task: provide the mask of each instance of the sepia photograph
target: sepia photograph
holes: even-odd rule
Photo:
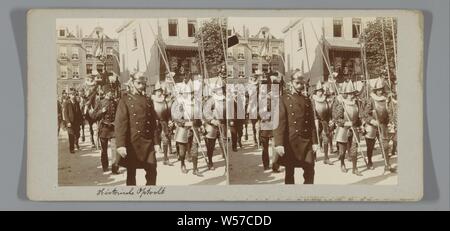
[[[227,62],[229,77],[244,79],[255,85],[258,90],[254,92],[248,91],[247,95],[260,94],[260,85],[268,85],[266,94],[277,99],[278,104],[274,110],[279,110],[279,123],[272,129],[262,129],[261,124],[274,122],[269,119],[256,118],[240,120],[238,144],[233,143],[233,153],[230,157],[230,184],[292,184],[296,183],[315,184],[343,184],[388,185],[397,184],[397,71],[396,53],[397,33],[397,19],[392,17],[359,17],[288,18],[282,17],[229,17],[228,22],[228,33],[238,38],[239,43],[228,49]],[[271,94],[270,88],[277,84],[279,89],[279,94]],[[247,113],[262,109],[248,104]]]
[[[225,40],[226,20],[222,18],[181,18],[115,19],[94,18],[90,19],[57,19],[57,61],[58,127],[58,180],[60,186],[109,186],[132,185],[224,185],[227,179],[225,154],[223,147],[226,142],[226,132],[221,135],[222,141],[216,143],[217,137],[205,137],[201,131],[206,122],[189,114],[176,118],[172,116],[172,105],[181,105],[187,107],[194,107],[193,81],[200,80],[215,82],[223,76],[224,50]],[[180,99],[182,104],[176,104]]]
[[[253,201],[265,200],[282,201],[348,201],[357,200],[380,201],[418,201],[423,195],[422,92],[423,39],[422,14],[413,11],[293,10],[198,10],[194,9],[88,10],[31,10],[28,16],[28,82],[28,128],[27,193],[32,200]]]

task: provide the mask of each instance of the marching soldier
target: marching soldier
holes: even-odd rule
[[[101,146],[101,162],[103,171],[106,172],[109,166],[108,159],[107,151],[108,147],[108,141],[111,145],[112,155],[112,159],[113,163],[111,169],[113,174],[118,174],[118,160],[116,152],[115,142],[114,127],[115,116],[117,108],[117,102],[114,96],[114,89],[109,85],[104,85],[103,88],[104,95],[104,99],[97,103],[95,110],[95,120],[99,120],[98,135],[100,140]]]
[[[188,171],[186,168],[185,159],[187,154],[191,155],[193,166],[193,175],[201,176],[198,169],[198,148],[200,144],[200,135],[201,120],[197,119],[194,119],[194,92],[192,84],[185,84],[183,88],[183,93],[182,97],[177,99],[176,104],[179,113],[175,116],[174,115],[174,120],[177,126],[175,137],[176,144],[179,152],[181,164],[181,172],[187,175]]]
[[[166,98],[164,94],[163,95],[164,90],[159,81],[155,85],[155,89],[153,90],[154,94],[152,98],[153,102],[154,110],[157,116],[157,120],[160,128],[161,128],[158,134],[162,142],[162,150],[164,154],[164,158],[163,165],[172,165],[169,160],[168,155],[170,151],[171,135],[171,129],[172,125],[170,112],[171,109],[169,103]]]
[[[224,157],[225,155],[225,145],[223,145],[227,138],[225,133],[226,131],[226,104],[225,97],[223,93],[223,87],[222,82],[223,81],[219,80],[218,84],[212,86],[213,95],[205,102],[204,109],[204,116],[205,138],[207,151],[208,161],[208,170],[215,170],[214,164],[212,160],[213,154],[215,147],[216,139],[218,140],[220,149]]]
[[[372,89],[373,91],[370,95],[369,101],[365,104],[363,114],[365,125],[367,149],[368,161],[368,168],[373,169],[372,157],[375,141],[378,135],[383,156],[385,159],[385,171],[395,172],[395,169],[390,166],[389,158],[388,125],[390,121],[387,105],[387,99],[384,95],[384,90],[383,79],[378,78],[375,83]]]
[[[389,97],[388,98],[389,102],[388,103],[388,107],[390,122],[388,127],[389,131],[389,138],[393,143],[391,151],[391,156],[392,156],[396,155],[397,151],[397,112],[398,108],[396,94],[394,93]]]
[[[316,123],[316,127],[318,130],[318,135],[323,148],[324,154],[324,158],[323,163],[325,164],[332,165],[332,163],[329,159],[328,155],[331,148],[332,134],[331,135],[332,128],[329,126],[332,125],[331,119],[332,115],[332,108],[327,99],[328,98],[326,94],[324,94],[324,89],[320,80],[316,86],[312,100],[314,108],[315,117],[317,121]]]
[[[253,91],[248,91],[249,100],[248,102],[247,111],[246,111],[248,115],[256,115],[256,118],[250,118],[250,119],[252,126],[253,136],[254,142],[257,146],[258,144],[258,137],[257,133],[256,124],[258,121],[258,106],[259,88],[259,84],[258,79],[261,74],[258,70],[254,75],[251,76],[249,83],[255,87],[251,89],[255,90]],[[257,99],[254,101],[252,100]]]
[[[358,176],[362,176],[362,174],[358,171],[357,166],[357,154],[359,139],[359,134],[353,132],[357,132],[357,128],[361,125],[361,121],[359,115],[359,106],[355,98],[356,91],[351,80],[343,84],[343,88],[342,95],[338,96],[337,101],[334,105],[333,112],[334,120],[337,126],[336,135],[336,140],[338,145],[339,157],[341,164],[341,171],[345,173],[347,172],[344,161],[346,152],[347,152],[352,162],[352,173]]]
[[[146,170],[146,185],[156,185],[157,169],[157,165],[155,151],[159,151],[159,137],[154,133],[157,131],[156,116],[152,105],[152,101],[145,94],[147,78],[143,73],[139,72],[132,75],[128,83],[128,92],[123,94],[119,101],[114,124],[115,128],[117,151],[122,158],[118,164],[127,168],[127,176],[126,185],[136,185],[136,169],[140,168]]]
[[[301,74],[301,72],[295,72],[291,79],[292,89],[290,93],[282,95],[279,105],[279,122],[278,126],[274,131],[275,152],[280,156],[279,163],[285,166],[285,184],[295,184],[294,178],[295,168],[300,166],[304,171],[304,184],[314,184],[314,168],[315,156],[313,152],[317,151],[318,146],[315,131],[313,109],[311,101],[307,95],[308,83]]]
[[[273,135],[273,130],[271,129],[266,129],[273,123],[272,121],[272,117],[267,117],[269,118],[261,118],[260,121],[259,139],[262,147],[262,159],[263,167],[265,171],[270,169],[270,163],[269,152],[270,140],[272,139]],[[263,92],[263,89],[261,94],[265,94],[269,97],[266,98],[267,102],[267,111],[271,113],[271,106],[272,108],[271,101],[271,84],[266,81],[263,81],[262,84],[267,84],[267,92]],[[274,172],[278,170],[274,168]]]
[[[241,140],[242,134],[243,124],[243,120],[242,118],[238,118],[238,93],[236,88],[233,88],[232,93],[231,99],[229,99],[233,101],[228,105],[232,105],[234,108],[234,113],[233,118],[228,118],[228,123],[230,128],[232,148],[233,152],[237,152],[237,145],[239,144],[240,148],[242,148]]]

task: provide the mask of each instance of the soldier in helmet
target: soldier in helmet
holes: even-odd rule
[[[299,167],[303,168],[304,184],[314,184],[314,170],[315,154],[318,148],[316,135],[315,131],[313,109],[311,101],[306,93],[308,88],[308,83],[299,71],[294,73],[291,79],[292,91],[283,95],[279,103],[279,121],[278,126],[274,131],[274,139],[275,149],[277,156],[281,156],[279,160],[280,165],[285,165],[285,184],[295,184],[294,178],[295,168]]]
[[[251,118],[250,119],[252,126],[254,144],[255,142],[256,146],[259,142],[258,135],[256,127],[256,123],[258,122],[258,107],[259,87],[259,79],[262,74],[258,69],[250,79],[249,84],[253,85],[253,86],[249,92],[248,90],[249,100],[247,110],[247,114],[249,114],[249,118],[252,115],[257,117]]]
[[[157,131],[156,115],[151,100],[145,93],[147,78],[141,71],[133,74],[128,82],[128,92],[123,94],[118,104],[114,125],[115,125],[115,131],[117,151],[121,157],[119,164],[127,168],[127,176],[126,185],[136,185],[136,169],[140,168],[146,170],[146,185],[156,185],[156,179],[157,175],[155,151],[159,151],[159,137],[155,134]]]
[[[341,171],[345,173],[347,172],[345,164],[345,155],[347,151],[352,163],[352,173],[358,176],[362,176],[357,167],[357,155],[359,136],[358,132],[355,135],[354,131],[356,132],[358,127],[361,126],[361,122],[359,114],[359,106],[355,98],[356,91],[351,80],[343,84],[343,88],[342,95],[338,95],[337,101],[334,105],[333,110],[333,114],[334,120],[337,126],[336,131],[336,140],[338,145],[339,157],[341,164]]]
[[[225,133],[226,131],[226,104],[224,92],[224,87],[222,81],[218,79],[218,82],[211,86],[212,96],[206,100],[203,111],[204,116],[205,138],[207,151],[208,163],[208,170],[215,170],[214,164],[212,160],[213,154],[215,147],[216,140],[218,140],[220,149],[224,157],[225,155],[225,145],[227,137]]]
[[[188,154],[191,156],[193,165],[193,174],[198,176],[202,176],[201,175],[198,169],[198,148],[200,144],[200,135],[201,119],[194,119],[194,89],[192,85],[192,82],[188,82],[188,84],[182,84],[181,89],[183,93],[180,98],[179,96],[173,106],[177,108],[177,113],[172,115],[173,118],[177,126],[175,136],[176,145],[177,145],[181,163],[180,167],[182,173],[187,174],[188,172],[185,163],[185,159]]]
[[[109,142],[111,145],[113,163],[111,169],[113,174],[118,174],[118,168],[119,170],[116,154],[114,127],[115,116],[117,108],[117,102],[114,97],[115,93],[113,88],[109,85],[104,85],[103,87],[104,99],[97,103],[94,112],[95,116],[95,120],[99,121],[98,130],[98,135],[100,140],[101,146],[101,160],[102,168],[104,172],[108,171],[108,165],[109,167],[107,151]]]
[[[328,101],[325,92],[324,88],[321,81],[319,81],[316,86],[312,100],[314,109],[315,117],[317,121],[316,127],[318,130],[319,137],[323,147],[324,154],[324,158],[323,163],[325,164],[332,165],[332,163],[329,159],[328,155],[331,147],[332,136],[331,132],[330,123],[332,115],[332,105]]]
[[[240,102],[238,98],[240,93],[236,87],[232,88],[232,94],[229,100],[232,101],[228,105],[229,107],[233,107],[233,110],[229,110],[233,112],[232,118],[228,118],[228,123],[230,131],[231,137],[231,143],[233,152],[237,152],[237,146],[238,144],[241,149],[242,147],[241,139],[242,135],[243,123],[244,119],[243,118],[239,118],[239,111],[238,113],[239,108],[238,105]]]
[[[171,127],[172,127],[170,106],[165,96],[163,87],[159,81],[155,85],[155,87],[153,91],[154,95],[152,97],[153,102],[154,110],[157,116],[157,120],[160,130],[158,133],[162,142],[162,150],[164,155],[164,159],[163,164],[166,165],[172,165],[170,162],[168,157],[171,139]]]
[[[384,88],[383,79],[378,78],[375,83],[372,89],[372,92],[368,101],[364,106],[363,116],[364,118],[366,134],[365,136],[367,145],[368,167],[373,170],[372,158],[375,141],[378,135],[380,141],[382,152],[386,162],[385,167],[385,171],[395,172],[395,169],[390,166],[388,152],[389,154],[388,131],[388,125],[390,121],[389,114],[387,106],[387,99],[384,94]]]

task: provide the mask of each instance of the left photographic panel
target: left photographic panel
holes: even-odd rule
[[[220,82],[225,75],[225,54],[227,21],[223,18],[175,18],[65,18],[56,20],[56,64],[58,140],[58,186],[118,186],[171,185],[226,185],[228,181],[227,176],[227,153],[222,142],[228,142],[226,133],[212,137],[208,128],[209,121],[202,111],[214,88],[209,86]]]

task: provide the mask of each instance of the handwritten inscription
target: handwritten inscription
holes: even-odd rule
[[[121,188],[117,188],[113,187],[115,188],[102,188],[98,190],[96,195],[99,196],[128,196],[137,197],[141,198],[147,196],[161,195],[165,193],[165,187],[141,187]]]

